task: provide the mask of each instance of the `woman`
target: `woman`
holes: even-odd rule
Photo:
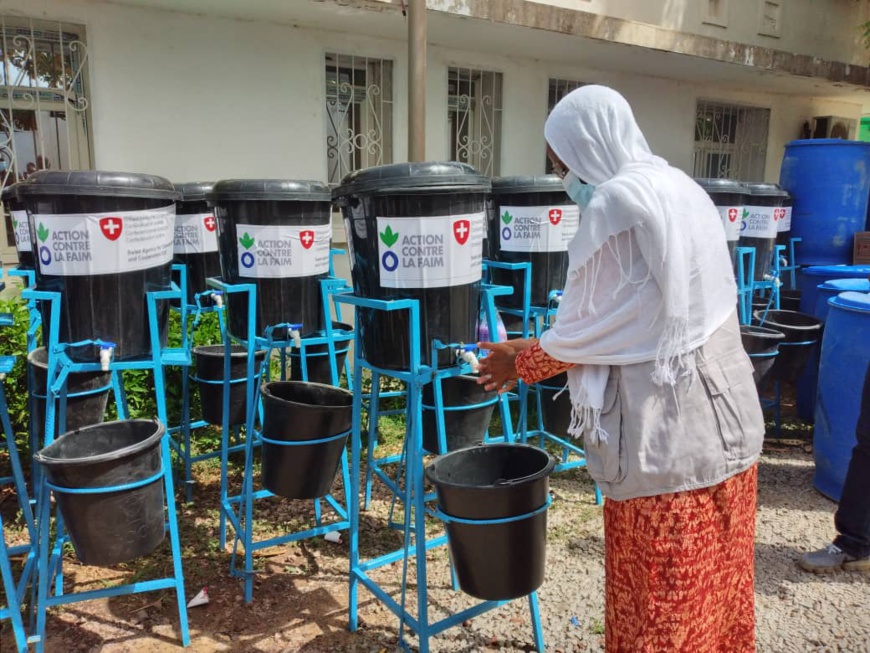
[[[479,344],[490,352],[481,360],[481,381],[489,389],[509,390],[519,378],[531,384],[567,370],[573,410],[569,434],[583,438],[589,472],[606,497],[604,512],[606,551],[606,650],[610,653],[724,652],[737,653],[755,650],[753,560],[757,466],[765,429],[749,360],[742,347],[736,313],[736,287],[718,212],[703,190],[683,173],[652,154],[624,98],[609,88],[587,85],[566,96],[553,110],[545,126],[548,153],[570,196],[581,206],[580,228],[569,246],[569,275],[555,323],[540,339]]]

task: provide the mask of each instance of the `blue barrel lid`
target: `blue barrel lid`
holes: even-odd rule
[[[789,194],[781,187],[777,184],[771,183],[748,183],[747,186],[751,195],[756,196],[783,197],[789,197]]]
[[[828,300],[830,305],[849,310],[853,310],[870,313],[870,293],[848,291],[840,294]]]
[[[802,139],[794,140],[786,144],[786,148],[814,146],[835,146],[858,147],[870,147],[870,143],[859,141],[834,138],[826,139]]]
[[[750,190],[745,183],[735,180],[719,178],[695,178],[694,181],[700,185],[703,189],[709,193],[727,193],[747,195],[750,194]]]
[[[248,201],[252,200],[271,201],[330,201],[330,194],[328,185],[323,182],[304,180],[268,179],[228,179],[216,182],[207,200],[215,202],[228,201]]]
[[[844,279],[834,279],[826,281],[818,286],[820,290],[839,292],[851,291],[864,292],[870,292],[870,279],[862,278],[846,278]]]
[[[341,184],[333,190],[332,197],[336,199],[342,197],[361,194],[418,193],[445,192],[455,191],[462,192],[490,192],[492,185],[490,179],[469,165],[457,162],[412,162],[392,164],[365,169],[350,173],[343,179]]]
[[[553,192],[558,192],[565,193],[561,178],[554,174],[533,176],[529,175],[500,177],[492,179],[492,191],[493,195],[506,194]]]
[[[179,196],[171,182],[162,177],[146,174],[108,171],[86,170],[73,171],[43,170],[32,174],[23,182],[17,184],[19,199],[31,196],[76,196],[80,197],[95,196],[136,197],[134,198],[177,200]]]
[[[174,185],[176,190],[181,193],[181,202],[190,202],[205,201],[214,188],[214,182],[185,182],[183,183],[178,183]]]
[[[843,278],[858,278],[870,276],[870,265],[849,266],[845,265],[827,265],[825,266],[810,266],[801,269],[801,274],[811,276],[824,276],[838,279]]]

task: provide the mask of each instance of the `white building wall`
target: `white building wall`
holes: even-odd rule
[[[275,177],[325,179],[324,54],[329,51],[387,58],[394,60],[394,161],[404,160],[407,154],[407,86],[406,45],[403,41],[188,14],[76,0],[5,0],[0,7],[2,12],[85,24],[90,58],[90,87],[96,167],[154,173],[178,181],[235,177]],[[451,64],[503,72],[504,83],[501,172],[505,175],[543,172],[544,165],[543,123],[546,117],[548,77],[557,77],[612,85],[627,96],[654,150],[682,169],[691,169],[696,100],[700,98],[745,103],[772,109],[766,177],[776,181],[784,144],[799,135],[803,121],[820,114],[859,118],[861,106],[794,96],[726,92],[715,86],[692,85],[668,79],[583,69],[573,65],[431,46],[429,53],[426,155],[432,160],[448,157],[447,69]]]

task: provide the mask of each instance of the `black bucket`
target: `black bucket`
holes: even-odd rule
[[[64,432],[80,429],[86,426],[103,423],[111,384],[111,372],[70,372],[67,378],[66,421]],[[28,361],[33,371],[32,412],[31,418],[38,433],[42,434],[44,430],[48,356],[45,348],[37,348],[28,355]],[[58,411],[56,411],[54,438],[59,435]]]
[[[753,376],[757,390],[762,390],[769,376],[778,354],[778,346],[785,338],[784,333],[769,328],[750,325],[741,325],[740,329],[742,342],[745,350],[750,357],[754,370]]]
[[[461,375],[442,379],[441,383],[447,452],[482,443],[489,426],[496,403],[497,391],[486,391],[483,385],[478,385],[476,376]],[[423,446],[426,451],[433,453],[447,453],[440,450],[437,431],[433,382],[423,387]]]
[[[174,253],[175,261],[185,265],[187,270],[187,303],[191,306],[195,305],[195,295],[207,291],[206,279],[220,276],[221,272],[217,233],[217,222],[206,200],[213,187],[212,182],[188,182],[175,185],[176,190],[181,193],[181,200],[177,203],[174,245]],[[212,306],[212,299],[204,297],[200,301],[201,306]]]
[[[332,375],[328,349],[328,344],[307,345],[305,349],[305,363],[309,382],[332,385]],[[340,380],[352,338],[353,327],[348,324],[335,322],[333,334],[336,339],[335,344],[336,372]],[[291,364],[290,379],[294,381],[304,381],[300,350],[293,347],[290,353],[290,360]]]
[[[560,437],[567,437],[571,419],[572,409],[570,394],[566,388],[567,382],[567,374],[563,373],[538,383],[537,388],[541,398],[542,423],[544,428],[547,432]]]
[[[755,267],[752,273],[754,281],[765,281],[772,270],[777,234],[778,223],[783,203],[789,194],[776,184],[762,183],[747,184],[751,195],[746,198],[745,216],[741,226],[741,235],[738,241],[738,247],[755,247]]]
[[[718,211],[724,228],[730,257],[733,265],[736,261],[736,250],[740,234],[745,204],[749,199],[750,192],[747,186],[741,182],[727,179],[711,178],[700,178],[695,180],[708,194]]]
[[[72,342],[98,339],[115,343],[114,360],[127,360],[148,357],[152,352],[147,302],[147,292],[171,290],[171,269],[176,200],[180,197],[168,180],[152,175],[98,171],[66,171],[42,170],[18,185],[18,195],[31,215],[40,215],[39,220],[31,220],[31,239],[36,259],[36,286],[38,290],[59,292],[62,296],[59,342]],[[170,303],[162,301],[158,303],[157,326],[162,344],[166,342]],[[69,354],[74,360],[93,361],[99,354],[95,347],[70,348]],[[43,306],[43,329],[50,322],[47,308]]]
[[[218,425],[222,424],[225,346],[221,345],[196,346],[193,350],[196,374],[200,395],[203,419],[207,422]],[[247,348],[234,344],[231,348],[230,377],[229,426],[242,425],[246,423],[247,402],[246,398],[247,358]],[[260,366],[266,355],[265,350],[255,351],[255,375],[259,374]]]
[[[531,262],[531,306],[547,306],[550,291],[563,289],[566,283],[568,260],[567,246],[579,226],[579,208],[566,194],[558,175],[503,177],[492,180],[492,196],[494,206],[487,225],[491,257],[494,261],[512,263]],[[514,294],[497,298],[500,306],[517,309],[523,306],[524,271],[510,271],[491,267],[492,284],[514,287]]]
[[[265,383],[260,389],[263,406],[262,482],[264,487],[274,494],[291,499],[311,499],[321,497],[329,493],[340,465],[352,422],[352,392],[325,384],[285,381]],[[327,439],[332,438],[325,442],[305,444],[306,441]]]
[[[555,465],[554,459],[542,449],[524,444],[489,444],[460,450],[440,456],[426,468],[426,478],[435,485],[440,510],[450,517],[473,520],[488,520],[518,517],[544,508],[549,498],[549,477]],[[525,519],[497,524],[470,524],[447,521],[446,527],[450,552],[460,588],[470,595],[483,600],[508,600],[527,595],[540,587],[544,578],[546,554],[546,509]]]
[[[18,184],[13,184],[4,188],[0,194],[0,201],[3,205],[4,217],[6,225],[6,233],[14,235],[15,245],[18,256],[18,267],[22,269],[34,269],[34,263],[28,218],[23,202],[18,197],[17,192]]]
[[[102,493],[72,494],[55,490],[56,500],[77,556],[82,563],[90,565],[111,566],[135,559],[150,553],[163,541],[165,528],[164,503],[164,479],[161,473],[162,467],[161,440],[165,433],[164,425],[155,420],[127,420],[105,423],[66,433],[35,455],[49,483],[64,488],[77,489],[112,488],[154,478],[150,483],[131,489]]]
[[[324,312],[320,281],[328,276],[331,235],[331,211],[330,190],[326,184],[310,181],[259,179],[236,179],[217,182],[209,199],[218,222],[221,264],[224,281],[230,284],[254,284],[257,288],[255,334],[262,337],[266,328],[280,324],[302,324],[302,334],[315,333],[324,329]],[[227,297],[230,334],[242,339],[248,339],[248,293],[233,293]],[[272,332],[275,339],[286,339],[285,329]]]
[[[780,289],[780,308],[784,310],[799,311],[800,307],[802,292],[801,290],[786,290]]]
[[[480,304],[480,284],[482,273],[482,237],[485,226],[485,201],[491,188],[491,181],[470,166],[454,162],[422,162],[386,165],[350,173],[332,193],[345,218],[355,295],[372,300],[417,299],[420,305],[420,357],[425,364],[431,361],[431,341],[437,339],[444,343],[473,343]],[[407,369],[410,365],[409,310],[384,311],[357,307],[358,331],[357,338],[363,359],[374,365],[388,369]],[[438,357],[438,365],[449,366],[455,363],[455,353],[445,349]]]
[[[778,310],[769,310],[765,319],[762,323],[763,312],[756,312],[754,316],[759,325],[773,329],[784,334],[785,338],[779,345],[779,353],[776,357],[771,373],[771,378],[776,381],[793,382],[797,380],[820,341],[823,325],[823,321],[811,315],[794,311]]]

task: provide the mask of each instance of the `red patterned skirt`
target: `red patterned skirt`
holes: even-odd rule
[[[606,556],[606,653],[745,653],[755,651],[754,574],[754,545],[757,480],[757,466],[710,488],[620,501],[607,500],[604,509]]]

